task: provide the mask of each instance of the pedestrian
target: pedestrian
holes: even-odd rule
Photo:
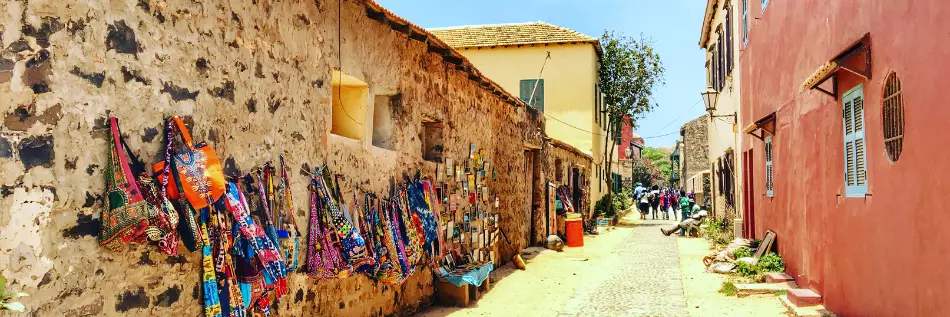
[[[681,218],[678,220],[681,221],[686,220],[689,216],[690,200],[687,196],[685,191],[681,191],[679,194],[678,206],[679,206]]]
[[[636,187],[634,190],[634,198],[635,200],[639,200],[641,197],[641,195],[645,189],[646,188],[642,187],[642,183],[638,182],[636,185]]]
[[[650,203],[651,205],[652,218],[655,220],[657,218],[659,211],[660,193],[658,185],[653,185],[651,191]]]
[[[669,220],[669,210],[671,203],[671,199],[672,197],[668,189],[664,188],[661,193],[660,202],[660,208],[663,215],[663,220]]]
[[[645,220],[646,216],[649,211],[649,196],[650,196],[648,192],[643,192],[639,200],[639,207],[638,205],[641,215],[641,220]]]

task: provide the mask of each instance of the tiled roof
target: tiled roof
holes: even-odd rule
[[[539,21],[538,22],[486,25],[464,26],[428,29],[431,33],[451,46],[457,48],[541,44],[576,43],[592,43],[600,54],[601,50],[598,39],[575,31],[570,29]]]
[[[429,52],[440,54],[447,63],[456,65],[456,70],[467,73],[470,80],[477,82],[484,89],[498,96],[512,105],[529,109],[534,109],[528,106],[526,102],[508,92],[498,84],[482,74],[467,58],[451,46],[423,28],[408,21],[398,16],[380,5],[373,0],[366,0],[361,2],[366,8],[366,13],[368,17],[390,27],[395,31],[406,34],[411,39],[426,43]]]

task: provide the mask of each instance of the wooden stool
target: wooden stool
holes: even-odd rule
[[[472,285],[464,285],[461,287],[455,285],[443,279],[438,279],[436,285],[436,295],[437,301],[441,304],[448,306],[467,307],[471,301],[475,299],[469,290]]]

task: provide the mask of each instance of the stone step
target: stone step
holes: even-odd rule
[[[809,289],[790,289],[787,293],[789,301],[799,307],[805,307],[819,305],[822,303],[822,297],[817,293]]]
[[[787,291],[798,288],[797,284],[793,281],[788,282],[778,283],[767,283],[745,284],[736,284],[737,291],[736,293],[737,297],[743,297],[756,294],[774,294],[778,291],[782,290]]]
[[[790,316],[801,317],[836,317],[837,315],[832,312],[827,310],[823,305],[819,305],[804,307],[799,307],[792,303],[787,296],[780,296],[779,298],[782,303],[788,310]]]
[[[767,273],[765,277],[766,277],[766,281],[769,283],[779,283],[793,281],[794,279],[793,277],[785,273],[781,273],[774,272],[770,273]]]

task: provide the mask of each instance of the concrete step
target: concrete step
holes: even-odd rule
[[[799,307],[805,307],[819,305],[822,303],[822,297],[817,293],[809,289],[790,289],[787,293],[788,299],[794,304]]]
[[[774,272],[770,273],[767,273],[765,277],[766,277],[766,281],[769,283],[779,283],[793,281],[794,279],[793,277],[785,273],[779,273]]]
[[[774,294],[778,291],[782,290],[787,291],[798,288],[797,284],[793,281],[788,282],[778,283],[767,283],[745,284],[736,284],[737,291],[736,293],[737,297],[743,297],[756,294]]]
[[[832,312],[828,311],[823,305],[817,305],[805,307],[801,307],[797,306],[790,301],[787,295],[785,296],[780,296],[779,298],[782,303],[788,310],[790,316],[801,317],[836,317],[837,315]]]

